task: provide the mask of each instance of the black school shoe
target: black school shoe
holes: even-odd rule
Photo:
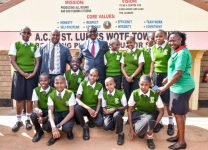
[[[85,140],[89,140],[90,138],[89,127],[86,123],[85,126],[83,128],[83,139]]]
[[[175,150],[182,149],[186,149],[187,145],[186,143],[182,144],[175,143],[175,144],[169,146],[168,148],[171,149]]]
[[[70,141],[71,140],[74,138],[73,132],[71,130],[68,134],[67,132],[67,137]]]
[[[153,139],[147,139],[147,145],[149,149],[155,149],[155,145]]]
[[[12,127],[12,131],[15,132],[17,132],[22,125],[23,127],[23,123],[21,122],[16,122],[14,126]]]
[[[163,128],[163,124],[159,123],[158,123],[153,130],[154,133],[157,133]]]
[[[174,135],[174,124],[168,124],[167,134],[170,136]]]
[[[94,128],[95,126],[94,122],[91,120],[90,119],[87,123],[90,128]]]
[[[123,145],[124,143],[124,133],[119,133],[118,136],[117,144],[119,145]]]
[[[31,130],[32,128],[32,123],[31,125],[30,120],[26,120],[25,123],[26,128],[27,130]]]
[[[36,132],[36,133],[33,137],[32,142],[38,142],[41,138],[44,133],[43,131],[39,131],[41,132]]]
[[[52,145],[60,138],[56,138],[56,139],[52,137],[52,139],[51,137],[47,143],[48,146]]]

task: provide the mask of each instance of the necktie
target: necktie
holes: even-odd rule
[[[112,96],[112,94],[108,94],[108,96]]]
[[[45,95],[46,95],[46,91],[42,91],[42,94]]]
[[[90,84],[89,87],[90,89],[94,89],[93,88]]]
[[[94,46],[95,41],[93,39],[92,44],[91,53],[94,58],[95,55],[95,44]]]
[[[53,47],[51,51],[50,65],[50,70],[52,70],[53,72],[54,68],[54,63],[55,49],[55,45],[53,45]]]
[[[28,46],[28,44],[26,43],[23,44],[26,46]]]
[[[72,76],[76,76],[76,73],[72,73]]]
[[[58,95],[59,98],[63,98],[61,96],[61,92],[59,92]]]

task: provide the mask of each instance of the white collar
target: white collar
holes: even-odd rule
[[[30,42],[29,41],[25,42],[24,40],[20,41],[24,44],[30,45]]]
[[[115,88],[111,93],[108,91],[107,90],[107,95],[111,94],[113,97],[115,93]]]
[[[137,48],[136,47],[134,48],[131,50],[132,49],[127,49],[128,52],[135,52]]]
[[[96,38],[94,41],[94,43],[98,43],[98,39]],[[90,45],[93,41],[93,40],[89,38]]]
[[[48,93],[50,89],[50,86],[48,86],[48,87],[45,91],[41,86],[40,92],[46,91],[44,92]]]
[[[96,81],[93,85],[91,85],[89,81],[87,82],[87,86],[92,86],[94,88],[92,89],[94,89],[96,85]]]
[[[65,93],[65,88],[61,93],[61,97],[62,99]],[[56,89],[56,93],[58,97],[59,95],[59,93]]]
[[[161,45],[156,44],[156,48],[161,47],[164,49],[167,43],[167,41],[166,41]]]
[[[139,93],[140,97],[141,95],[145,95],[149,97],[150,97],[150,88],[146,94],[144,94],[141,90],[140,88]]]
[[[71,74],[75,74],[78,75],[80,71],[79,68],[75,73],[71,68]]]
[[[113,53],[117,54],[117,51],[112,51],[114,50],[110,49],[110,54],[115,54]]]

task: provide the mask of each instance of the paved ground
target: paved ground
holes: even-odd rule
[[[41,140],[37,143],[32,143],[31,140],[35,130],[27,131],[24,126],[20,131],[16,133],[12,133],[11,128],[16,120],[14,115],[15,111],[10,108],[0,108],[0,150],[25,150],[23,149],[32,150],[37,150],[41,149],[43,150],[47,149],[52,150],[63,150],[67,149],[68,150],[72,149],[77,150],[75,149],[86,150],[135,150],[139,149],[140,150],[144,150],[148,149],[146,145],[146,140],[137,138],[132,141],[128,140],[128,132],[129,126],[127,125],[124,126],[125,130],[125,144],[122,146],[117,146],[116,141],[117,137],[114,132],[109,131],[107,132],[100,128],[94,128],[90,130],[91,135],[91,139],[88,141],[82,141],[82,130],[79,126],[75,125],[74,130],[73,129],[75,138],[71,141],[67,140],[66,135],[62,133],[62,138],[56,143],[52,146],[48,147],[46,143],[50,136],[49,134],[45,134]],[[186,137],[188,146],[187,150],[195,150],[199,149],[203,150],[208,149],[208,109],[200,109],[202,110],[192,112],[188,114],[187,122]],[[171,143],[165,141],[168,137],[166,133],[167,126],[167,117],[163,117],[163,122],[165,126],[160,133],[154,135],[156,147],[156,149],[161,150],[167,150],[167,148]]]

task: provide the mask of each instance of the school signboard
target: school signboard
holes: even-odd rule
[[[25,0],[20,1],[16,0],[9,0],[14,2],[18,1],[16,5],[6,8],[7,2],[0,5],[0,18],[1,23],[0,28],[0,50],[5,50],[9,49],[10,44],[18,39],[19,39],[19,31],[25,24],[33,30],[31,40],[38,44],[44,43],[50,40],[50,30],[57,28],[61,31],[61,43],[72,49],[78,49],[79,43],[87,38],[86,33],[87,27],[91,25],[97,26],[99,33],[98,38],[108,41],[113,37],[118,38],[121,42],[121,48],[125,48],[125,38],[130,35],[136,36],[135,37],[139,47],[144,46],[148,32],[155,31],[159,29],[163,29],[169,31],[177,30],[186,32],[188,37],[187,42],[188,47],[193,50],[203,50],[208,49],[207,39],[208,35],[208,12],[200,8],[190,4],[182,0],[112,0],[53,0]]]

